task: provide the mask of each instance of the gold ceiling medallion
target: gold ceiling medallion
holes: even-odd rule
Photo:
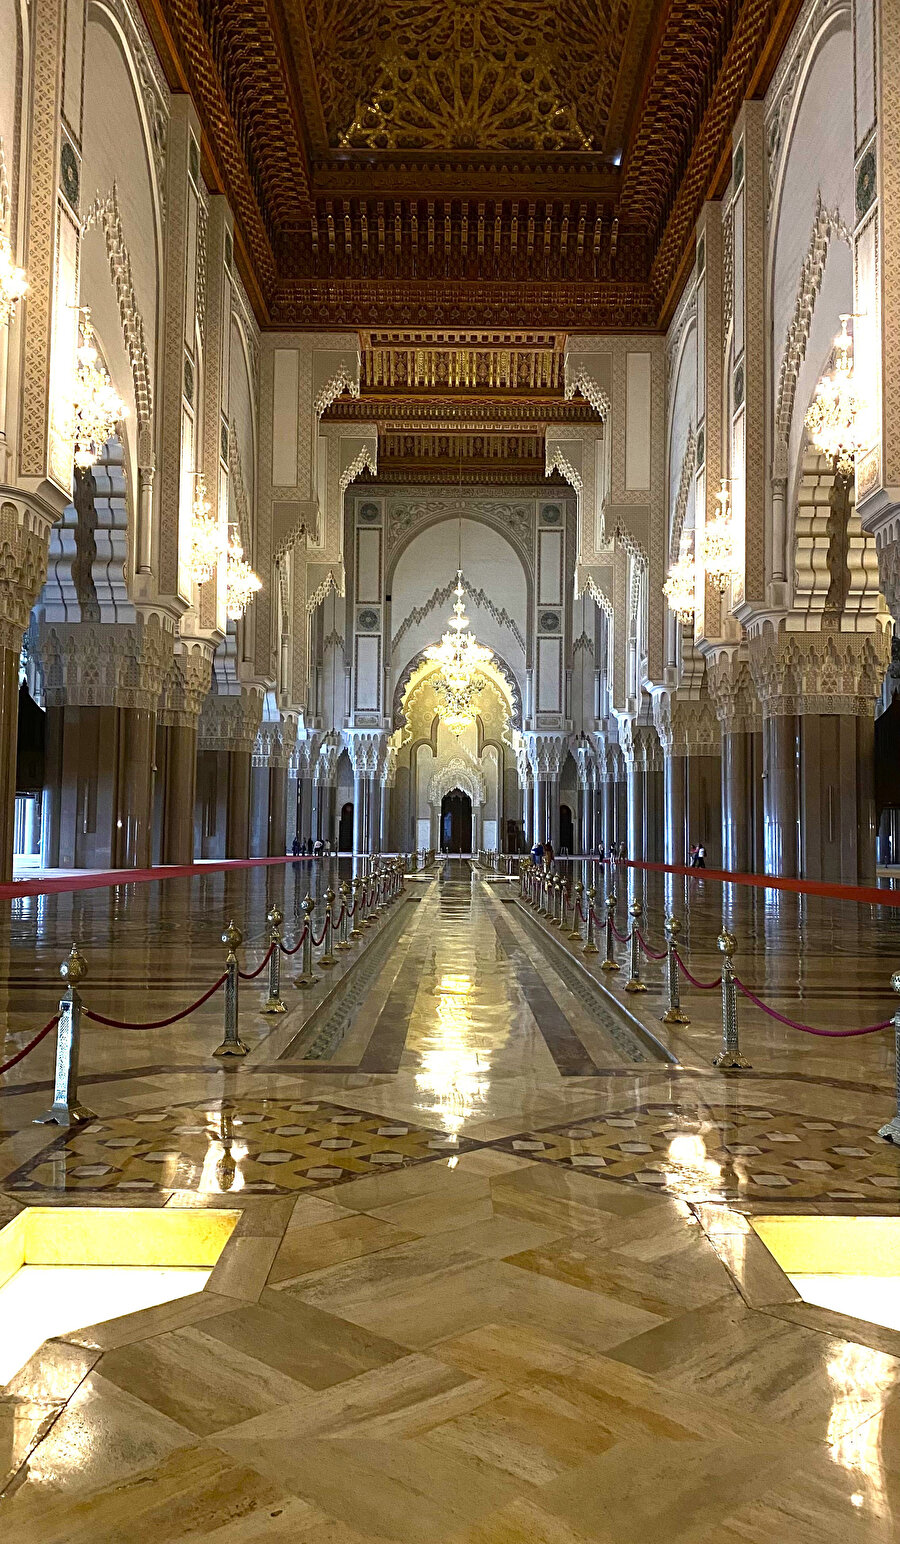
[[[358,99],[352,123],[337,135],[341,147],[394,151],[414,150],[529,153],[597,150],[596,136],[585,130],[573,104],[585,100],[595,118],[603,100],[608,98],[601,120],[607,118],[621,47],[617,33],[622,4],[614,8],[615,22],[602,25],[602,38],[592,37],[603,61],[594,66],[590,94],[582,96],[571,74],[578,71],[577,48],[566,58],[568,32],[559,13],[567,7],[545,0],[394,0],[385,7],[390,39],[378,62],[373,88]]]

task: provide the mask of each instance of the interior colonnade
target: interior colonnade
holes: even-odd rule
[[[132,0],[36,1],[25,26],[16,0],[0,0],[0,35],[19,86],[0,101],[2,230],[29,283],[0,330],[0,604],[3,654],[0,672],[0,874],[11,877],[16,830],[46,868],[132,867],[277,853],[316,837],[358,852],[442,846],[451,797],[464,801],[472,845],[524,851],[537,839],[576,853],[623,846],[631,856],[680,863],[697,842],[715,866],[854,882],[871,879],[900,804],[890,766],[897,667],[890,650],[900,606],[895,380],[885,366],[900,298],[892,214],[881,173],[900,139],[896,106],[879,88],[891,44],[876,0],[803,5],[764,91],[738,105],[721,180],[697,209],[677,291],[655,325],[512,335],[499,344],[460,334],[375,334],[349,316],[330,329],[284,325],[264,306],[233,204],[219,183],[193,96],[171,88],[152,37]],[[844,315],[852,318],[859,419],[850,473],[822,451],[806,423]],[[448,728],[430,650],[448,625],[458,573],[472,631],[492,655],[466,725]],[[89,433],[93,360],[116,403]],[[881,27],[877,70],[853,67],[854,38]],[[662,586],[680,564],[694,576],[676,611],[667,606]],[[115,139],[108,134],[108,102],[121,109]],[[492,439],[513,413],[517,433]],[[533,403],[519,385],[542,383]]]

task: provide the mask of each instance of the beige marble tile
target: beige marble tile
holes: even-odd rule
[[[491,1196],[496,1210],[559,1230],[561,1225],[577,1232],[589,1232],[594,1224],[602,1225],[604,1215],[628,1217],[666,1204],[660,1198],[648,1195],[635,1187],[614,1185],[550,1164],[536,1164],[526,1170],[491,1179]]]
[[[261,1237],[232,1237],[209,1277],[208,1289],[222,1296],[251,1301],[256,1300],[266,1283],[280,1244],[280,1237],[265,1236]]]
[[[406,1347],[290,1295],[285,1291],[266,1290],[257,1304],[218,1316],[199,1328],[220,1350],[222,1357],[228,1357],[232,1350],[251,1357],[313,1389],[321,1389],[387,1365],[405,1355]]]
[[[245,1463],[365,1535],[388,1537],[400,1544],[441,1544],[462,1528],[510,1502],[521,1487],[513,1481],[465,1457],[438,1452],[413,1437],[399,1442],[355,1434],[352,1441],[302,1440],[275,1432],[239,1440],[236,1436],[218,1438],[239,1463]]]
[[[111,1350],[117,1346],[129,1344],[212,1317],[233,1307],[234,1299],[207,1289],[201,1292],[69,1333],[63,1338],[70,1344],[103,1351]]]
[[[416,1237],[416,1232],[369,1215],[345,1213],[339,1220],[288,1230],[281,1242],[268,1279],[270,1285],[301,1277],[336,1264],[409,1242]]]
[[[412,1354],[383,1367],[371,1370],[346,1383],[331,1386],[288,1409],[256,1417],[221,1434],[221,1444],[232,1452],[243,1451],[243,1443],[295,1440],[299,1445],[311,1437],[341,1439],[351,1443],[364,1436],[380,1439],[404,1439],[423,1434],[432,1428],[493,1399],[502,1390],[489,1380],[470,1377],[457,1368],[428,1355]]]
[[[577,1531],[564,1519],[548,1514],[538,1501],[520,1499],[492,1514],[452,1538],[447,1544],[595,1544],[596,1536]]]
[[[900,1387],[900,1360],[778,1319],[768,1313],[750,1310],[739,1300],[726,1299],[683,1315],[617,1347],[609,1354],[676,1388],[702,1393],[731,1409],[788,1426],[802,1437],[833,1440],[881,1409]]]
[[[201,1437],[235,1425],[255,1415],[308,1397],[306,1386],[231,1345],[227,1359],[222,1356],[222,1344],[198,1329],[184,1328],[105,1353],[101,1368],[104,1378]]]
[[[31,1451],[51,1427],[63,1405],[4,1396],[0,1400],[0,1497],[21,1466],[26,1462]]]
[[[26,1483],[16,1493],[17,1499],[34,1491],[62,1494],[67,1498],[117,1484],[137,1471],[152,1467],[180,1447],[188,1446],[195,1440],[188,1430],[107,1381],[95,1369],[84,1379],[29,1460]]]
[[[271,1536],[259,1531],[263,1518],[274,1524],[293,1504],[281,1488],[251,1469],[236,1464],[215,1447],[187,1446],[160,1457],[157,1463],[107,1484],[80,1485],[77,1492],[39,1491],[27,1485],[6,1500],[6,1519],[18,1544],[133,1544],[145,1538],[159,1544],[181,1544],[181,1540],[214,1539],[221,1533],[228,1544],[255,1544],[255,1540]],[[336,1534],[333,1544],[357,1544]]]
[[[562,1373],[576,1362],[579,1354],[572,1347],[565,1347],[552,1338],[526,1326],[501,1323],[488,1323],[472,1331],[434,1343],[430,1349],[430,1355],[449,1362],[472,1376],[486,1378],[513,1389],[530,1381],[540,1372]]]
[[[259,1505],[250,1513],[202,1535],[203,1544],[396,1544],[395,1540],[369,1532],[364,1534],[325,1514],[317,1507],[296,1497],[287,1496]],[[184,1534],[170,1544],[196,1544],[198,1534],[192,1530],[190,1535]]]
[[[617,1444],[602,1456],[564,1473],[541,1491],[540,1504],[599,1544],[646,1544],[657,1539],[672,1544],[691,1544],[765,1486],[794,1470],[807,1459],[808,1449],[790,1443],[780,1431],[768,1439],[752,1441],[730,1435],[725,1441],[696,1439],[676,1443],[652,1436]]]
[[[664,1318],[676,1311],[714,1301],[733,1290],[729,1276],[706,1241],[702,1240],[688,1258],[658,1259],[648,1264],[604,1248],[593,1239],[579,1234],[573,1238],[509,1256],[506,1263],[591,1292],[612,1296],[619,1304],[628,1304]]]

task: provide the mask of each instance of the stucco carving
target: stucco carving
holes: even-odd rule
[[[825,264],[831,240],[837,238],[850,244],[852,234],[838,212],[824,207],[819,190],[809,246],[802,267],[792,318],[788,328],[779,373],[775,413],[775,438],[773,476],[783,477],[788,474],[787,455],[797,382],[808,343],[813,313],[824,275]]]
[[[488,498],[449,497],[440,490],[435,490],[435,497],[424,500],[418,497],[408,502],[395,497],[388,500],[386,515],[386,532],[387,552],[389,557],[401,542],[405,542],[418,527],[440,520],[467,518],[482,519],[508,536],[528,560],[529,566],[533,565],[535,512],[532,502],[524,499],[507,501]]]
[[[106,196],[98,195],[88,210],[84,224],[84,232],[98,224],[104,235],[111,277],[116,293],[125,344],[131,368],[137,418],[139,430],[152,426],[153,396],[150,362],[147,348],[143,318],[135,293],[130,253],[126,242],[118,202],[116,182]]]
[[[876,631],[845,633],[832,629],[815,632],[790,632],[767,623],[752,631],[749,642],[749,659],[752,675],[765,715],[844,714],[870,718],[890,659],[890,628],[879,626]]]
[[[693,483],[696,458],[696,438],[693,425],[689,423],[687,439],[682,459],[675,505],[673,511],[669,547],[669,562],[674,563],[680,556],[683,530],[688,501]]]
[[[471,604],[486,611],[500,627],[508,629],[524,655],[526,648],[525,640],[515,620],[482,589],[474,586],[463,574],[463,584]],[[446,604],[454,590],[455,579],[443,586],[436,588],[424,605],[414,607],[402,621],[391,641],[391,647],[394,651],[407,631],[421,622],[437,607]]]
[[[474,809],[484,804],[486,797],[486,786],[484,777],[475,763],[460,756],[456,756],[440,764],[430,780],[428,794],[428,802],[439,809],[446,794],[457,788],[469,795]]]

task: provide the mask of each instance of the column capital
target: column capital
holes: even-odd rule
[[[764,715],[844,714],[870,719],[891,657],[891,626],[885,617],[876,630],[845,632],[832,628],[817,631],[795,630],[783,624],[776,628],[771,623],[751,632],[748,652],[750,669]],[[806,625],[809,619],[797,618]]]
[[[23,635],[28,625],[31,610],[43,584],[47,568],[49,533],[57,512],[41,500],[23,495],[21,491],[0,486],[0,645],[16,652],[21,649]]]
[[[73,622],[40,622],[38,630],[38,652],[43,672],[46,707],[119,707],[156,711],[174,663],[175,639],[174,627],[164,627],[157,614],[128,623]]]
[[[238,695],[221,695],[213,691],[207,695],[202,708],[198,730],[199,737],[198,748],[205,751],[240,751],[252,754],[261,723],[264,701],[263,691],[255,687],[243,687]]]
[[[762,730],[762,710],[750,666],[748,650],[745,644],[733,649],[720,649],[707,659],[707,681],[710,695],[722,730],[727,733],[754,733]]]
[[[528,747],[528,753],[534,776],[539,779],[553,779],[559,776],[568,747],[568,736],[563,734],[540,734],[529,732],[525,736]]]

